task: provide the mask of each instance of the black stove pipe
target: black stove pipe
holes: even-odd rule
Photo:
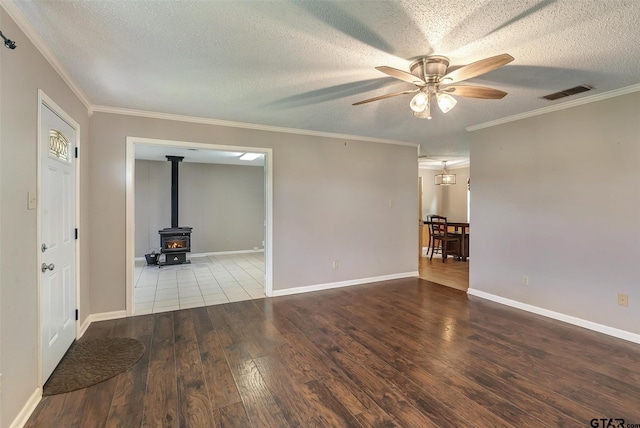
[[[185,158],[181,156],[166,156],[167,160],[172,163],[171,191],[171,228],[178,228],[178,200],[179,164]]]

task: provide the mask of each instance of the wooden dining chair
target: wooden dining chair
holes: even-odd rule
[[[426,254],[428,257],[430,249],[433,247],[433,232],[430,219],[430,216],[427,216],[427,220],[424,221],[423,224],[427,225],[428,229],[428,237],[427,254]]]
[[[429,216],[429,223],[431,238],[433,241],[433,245],[431,248],[430,260],[432,260],[434,254],[437,250],[441,254],[443,263],[445,262],[448,254],[454,254],[459,260],[461,251],[461,234],[450,233],[448,230],[447,217],[436,215]]]

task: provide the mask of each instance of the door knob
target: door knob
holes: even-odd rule
[[[44,252],[49,248],[47,246],[44,242],[41,246],[41,251]]]
[[[47,270],[47,269],[52,271],[55,269],[55,265],[52,263],[48,265],[46,263],[42,263],[41,269],[43,273]]]

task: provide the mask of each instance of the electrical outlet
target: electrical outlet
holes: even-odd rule
[[[529,277],[527,276],[523,276],[522,279],[522,285],[527,286],[529,285]]]
[[[338,260],[333,260],[332,267],[335,268],[333,269],[338,268]]]
[[[618,305],[621,306],[627,307],[628,305],[628,296],[627,294],[619,293],[618,296]]]

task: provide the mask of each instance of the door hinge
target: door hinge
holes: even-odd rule
[[[75,238],[77,241],[78,237],[78,228],[75,228]]]
[[[79,152],[78,147],[75,147],[74,150],[74,157],[77,158],[79,157]]]
[[[77,321],[79,318],[79,311],[77,308],[75,311],[75,320]]]

